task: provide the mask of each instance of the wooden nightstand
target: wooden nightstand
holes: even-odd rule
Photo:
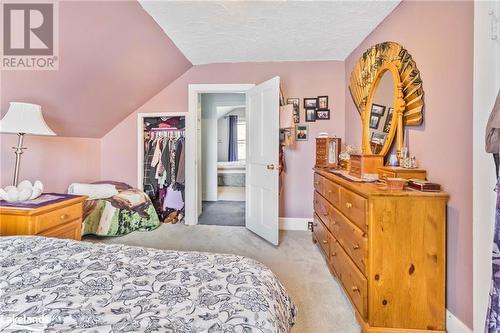
[[[76,196],[52,203],[36,208],[28,208],[0,206],[0,236],[19,235],[41,235],[51,237],[80,240],[82,224],[83,204],[86,198],[85,196]]]

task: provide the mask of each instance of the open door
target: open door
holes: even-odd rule
[[[246,193],[246,227],[250,230],[274,245],[278,245],[279,239],[279,219],[278,215],[279,195],[279,176],[278,172],[279,154],[279,110],[280,78],[276,77],[250,89],[246,95],[247,124]]]

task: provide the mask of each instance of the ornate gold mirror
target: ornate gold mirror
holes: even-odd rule
[[[404,126],[416,126],[421,124],[423,120],[423,90],[419,72],[410,54],[399,44],[392,42],[385,42],[373,46],[365,52],[356,64],[351,75],[349,89],[354,102],[361,116],[363,126],[362,137],[362,154],[385,156],[391,148],[394,138],[396,138],[396,147],[399,154],[404,143]]]

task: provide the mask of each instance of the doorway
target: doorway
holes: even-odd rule
[[[245,109],[246,97],[244,93],[203,93],[199,95],[201,102],[201,168],[202,202],[201,213],[198,219],[198,223],[204,225],[245,226],[245,196],[246,158],[246,114]]]
[[[245,227],[274,245],[279,245],[279,220],[278,216],[279,196],[279,180],[278,171],[279,149],[279,116],[280,94],[280,77],[275,77],[258,85],[250,84],[191,84],[188,88],[188,106],[186,150],[186,211],[185,220],[187,225],[198,225],[198,218],[203,211],[202,140],[202,94],[218,93],[233,94],[245,94],[245,156]]]

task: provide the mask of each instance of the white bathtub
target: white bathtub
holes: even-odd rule
[[[218,162],[218,168],[217,172],[218,176],[218,186],[235,186],[240,187],[245,186],[245,181],[246,165],[245,161],[241,161],[229,162]]]
[[[221,162],[217,162],[218,173],[220,174],[233,173],[245,173],[246,167],[246,162],[244,161],[233,161],[235,162],[219,161]]]

